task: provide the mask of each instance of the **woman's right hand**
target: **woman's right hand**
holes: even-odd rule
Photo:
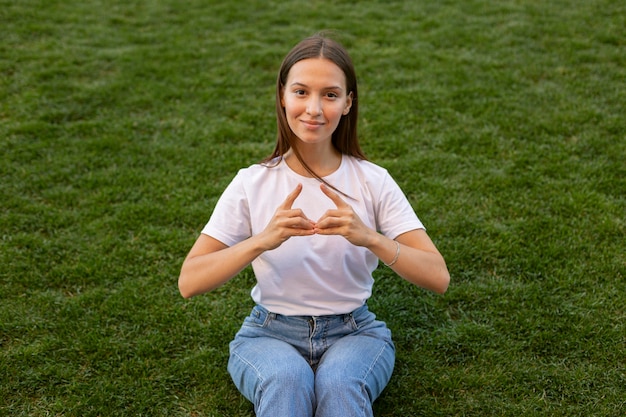
[[[315,234],[315,223],[308,218],[301,209],[293,209],[292,206],[294,202],[300,194],[303,187],[300,183],[277,208],[272,218],[262,233],[256,236],[263,244],[265,250],[271,250],[277,248],[284,242],[293,236],[307,236]]]

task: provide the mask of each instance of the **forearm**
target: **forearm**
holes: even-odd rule
[[[394,263],[389,267],[404,279],[420,287],[442,294],[447,290],[450,280],[450,276],[445,261],[425,233],[415,231],[398,237],[399,251],[395,241],[377,233],[368,248],[385,263]]]
[[[252,237],[235,245],[206,253],[201,250],[197,252],[192,250],[183,263],[178,283],[181,295],[186,298],[205,293],[217,288],[238,274],[264,251],[256,238]]]
[[[399,275],[408,281],[423,288],[442,294],[446,292],[450,281],[450,276],[443,258],[438,254],[402,245],[398,261],[390,267]]]

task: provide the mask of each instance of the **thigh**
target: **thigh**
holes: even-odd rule
[[[258,394],[276,388],[271,385],[277,380],[286,389],[290,387],[299,387],[304,390],[309,385],[312,392],[314,377],[313,371],[309,365],[296,349],[286,342],[269,337],[256,337],[254,338],[236,338],[230,345],[230,356],[228,366],[228,370],[235,384],[239,390],[246,398],[254,403],[258,402]]]
[[[330,392],[350,386],[362,390],[371,404],[377,398],[389,382],[393,371],[395,360],[395,347],[388,337],[379,338],[368,335],[350,335],[342,338],[332,345],[323,356],[316,373],[316,391],[321,396],[323,390]]]
[[[290,345],[283,341],[269,337],[256,337],[252,338],[238,337],[231,344],[231,352],[228,366],[228,370],[236,386],[245,397],[254,404],[255,414],[261,417],[274,417],[278,416],[293,417],[307,417],[312,416],[315,405],[314,382],[314,375],[312,369],[303,357]]]

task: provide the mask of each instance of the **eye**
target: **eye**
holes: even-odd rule
[[[334,92],[328,92],[326,96],[331,99],[335,99],[339,97],[339,94],[338,94]]]
[[[297,96],[304,96],[306,94],[305,90],[301,89],[297,89],[292,92]]]

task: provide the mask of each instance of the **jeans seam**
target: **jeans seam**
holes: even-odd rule
[[[371,405],[372,401],[371,400],[371,393],[367,392],[366,386],[366,382],[367,378],[371,373],[377,363],[383,354],[383,353],[390,345],[386,342],[379,351],[378,353],[371,363],[363,377],[361,381],[361,388],[362,392],[366,393],[369,400],[369,404],[365,399],[365,394],[363,397],[362,411],[364,411],[368,405]]]
[[[262,386],[263,388],[264,379],[259,369],[251,362],[247,360],[235,351],[231,353],[241,362],[246,366],[254,370],[257,378],[259,382],[259,392],[252,393],[253,397],[251,398],[258,398],[259,400],[258,404],[255,404],[255,409],[260,408],[261,402],[263,398],[263,395],[256,395],[263,392]]]

